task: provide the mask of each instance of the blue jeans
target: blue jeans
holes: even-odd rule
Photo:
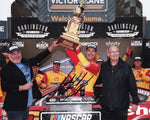
[[[29,108],[25,109],[27,110],[19,111],[6,111],[8,119],[9,120],[28,120],[28,118]]]

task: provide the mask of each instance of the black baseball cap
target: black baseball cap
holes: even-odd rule
[[[60,64],[60,61],[59,60],[55,60],[54,59],[53,64]]]
[[[136,60],[142,61],[142,58],[138,56],[137,55],[134,59],[134,61],[138,61]]]
[[[36,63],[36,66],[40,66],[40,63]]]
[[[19,47],[16,45],[10,45],[9,47],[8,45],[7,53],[11,54],[11,53],[16,51],[20,51]]]
[[[94,44],[89,44],[86,46],[86,50],[89,48],[94,48],[96,52],[97,50],[97,46]]]

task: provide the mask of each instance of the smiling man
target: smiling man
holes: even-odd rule
[[[42,81],[47,85],[47,88],[58,86],[65,80],[66,76],[66,74],[62,71],[60,69],[61,62],[58,60],[54,60],[53,63],[53,69],[50,70],[45,72],[44,75],[44,77]]]
[[[72,75],[72,78],[75,74],[74,81],[74,87],[72,91],[72,95],[75,96],[93,96],[94,94],[94,90],[93,88],[98,76],[100,69],[100,65],[94,61],[97,55],[97,46],[93,44],[91,44],[87,45],[86,50],[86,59],[80,50],[81,46],[80,43],[74,52],[73,50],[66,49],[66,52],[70,58],[74,65],[75,69],[70,75]]]
[[[21,51],[17,45],[10,45],[8,48],[8,54],[9,60],[8,64],[3,67],[1,71],[1,81],[2,90],[6,92],[7,92],[6,97],[4,101],[3,109],[6,111],[8,119],[11,120],[27,120],[28,118],[29,106],[31,106],[33,101],[33,99],[38,99],[42,97],[42,96],[38,88],[36,81],[32,81],[33,75],[32,66],[37,65],[35,64],[39,63],[51,53],[53,49],[57,46],[56,41],[54,41],[52,45],[47,49],[42,52],[36,56],[32,58],[28,59],[22,58],[22,54]]]
[[[148,90],[150,90],[150,70],[146,68],[143,68],[142,65],[142,58],[140,56],[136,56],[134,59],[134,66],[133,71],[136,81],[137,87]]]

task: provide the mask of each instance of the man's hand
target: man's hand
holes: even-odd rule
[[[34,83],[30,82],[23,85],[20,85],[19,87],[19,91],[28,90],[32,88],[33,84]]]
[[[50,47],[48,49],[51,53],[52,51],[55,47],[59,46],[60,45],[56,42],[58,41],[54,41]]]
[[[131,58],[133,54],[133,50],[128,48],[127,47],[126,53],[129,58]]]
[[[131,110],[133,111],[131,112],[136,112],[136,111],[138,107],[138,105],[134,104],[132,104]]]
[[[81,46],[81,43],[79,43],[79,44],[76,48],[76,50],[80,50]]]

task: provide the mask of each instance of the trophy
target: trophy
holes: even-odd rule
[[[80,31],[80,29],[82,24],[81,20],[82,22],[83,11],[86,6],[81,3],[83,2],[80,2],[79,5],[78,4],[74,10],[74,16],[68,21],[67,26],[65,29],[65,34],[64,32],[62,36],[61,34],[57,42],[60,46],[67,48],[71,50],[75,50],[75,48],[79,45],[80,41],[79,43],[79,37],[78,39]]]

